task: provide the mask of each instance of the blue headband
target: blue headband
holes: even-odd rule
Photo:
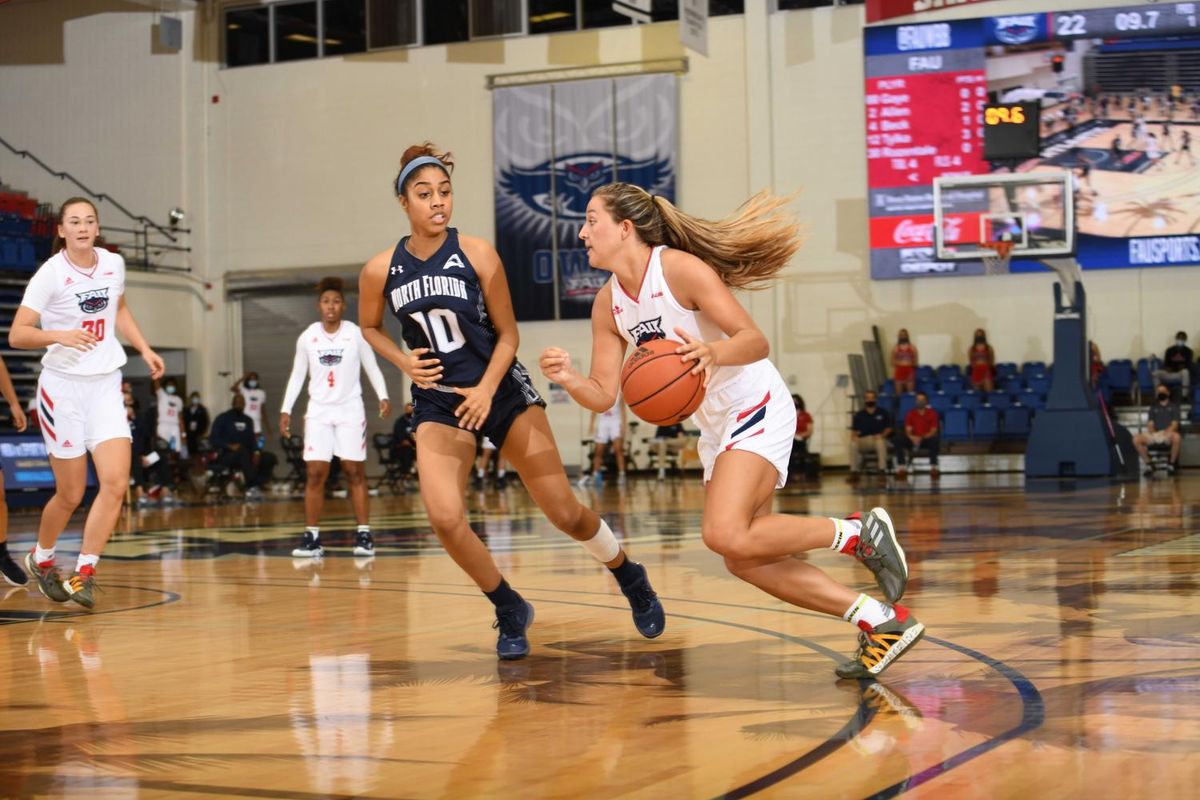
[[[397,196],[402,194],[404,184],[408,177],[419,168],[429,165],[436,165],[449,175],[446,165],[437,158],[429,156],[421,156],[410,161],[401,171],[396,181],[395,188]]]

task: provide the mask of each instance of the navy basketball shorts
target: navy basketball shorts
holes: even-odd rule
[[[480,432],[494,443],[497,448],[502,448],[508,432],[516,418],[532,405],[545,408],[546,403],[533,385],[528,372],[518,360],[512,366],[502,379],[492,399],[491,409]],[[414,386],[412,391],[414,406],[414,431],[424,422],[434,422],[458,428],[458,419],[455,415],[455,411],[464,398],[447,387],[423,389]]]

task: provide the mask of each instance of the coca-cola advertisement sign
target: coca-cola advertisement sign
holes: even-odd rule
[[[870,220],[871,235],[870,235],[871,248],[882,248],[932,246],[934,242],[933,233],[934,219],[933,215],[913,215],[900,217],[875,217]],[[948,242],[962,242],[971,240],[970,229],[970,219],[977,219],[977,215],[962,214],[944,216],[943,238]]]

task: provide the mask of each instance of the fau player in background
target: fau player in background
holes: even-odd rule
[[[369,525],[369,498],[364,469],[367,452],[366,420],[359,370],[365,371],[378,398],[381,419],[391,414],[386,386],[373,352],[364,339],[358,325],[342,319],[346,306],[341,278],[325,278],[317,286],[320,321],[312,323],[298,338],[293,366],[283,401],[279,429],[282,437],[290,436],[291,412],[308,374],[309,404],[305,415],[304,458],[306,463],[305,516],[306,529],[300,545],[292,551],[296,558],[315,558],[323,555],[319,528],[326,483],[333,455],[340,459],[349,485],[349,493],[357,524],[354,555],[364,557],[374,557],[374,544]]]
[[[568,534],[611,570],[630,603],[636,628],[649,639],[662,634],[665,622],[662,606],[650,585],[644,567],[628,558],[608,525],[574,496],[544,411],[545,404],[517,358],[518,332],[504,269],[493,246],[449,227],[453,206],[450,154],[436,154],[430,143],[407,148],[393,188],[410,222],[412,234],[367,262],[360,275],[360,322],[365,338],[377,352],[412,378],[417,463],[422,498],[433,528],[446,550],[495,606],[499,658],[520,659],[530,652],[526,632],[533,620],[533,607],[504,580],[489,551],[467,522],[464,498],[476,447],[476,431],[486,435],[515,468],[534,501],[556,527]],[[408,352],[395,345],[382,326],[385,303],[400,322]]]

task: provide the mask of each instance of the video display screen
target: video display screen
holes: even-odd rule
[[[1196,2],[1075,11],[1019,14],[956,21],[871,27],[864,31],[871,277],[878,279],[983,273],[978,261],[939,261],[934,258],[932,184],[935,176],[1069,169],[1073,172],[1077,235],[1076,257],[1083,269],[1200,265],[1200,170],[1196,166],[1197,136],[1200,132],[1200,28]],[[1040,157],[1015,161],[988,161],[983,158],[983,107],[989,103],[1040,103]]]

